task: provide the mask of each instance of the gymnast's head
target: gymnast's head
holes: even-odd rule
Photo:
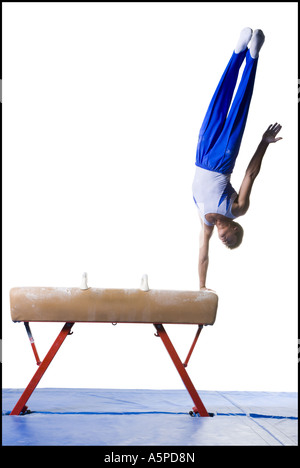
[[[234,221],[230,221],[225,228],[223,225],[223,227],[218,229],[218,235],[220,239],[225,246],[231,250],[235,249],[241,245],[243,239],[244,231],[241,225],[238,223]]]

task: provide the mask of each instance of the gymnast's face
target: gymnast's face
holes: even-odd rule
[[[230,248],[234,247],[236,245],[237,241],[237,227],[233,225],[228,225],[230,226],[223,227],[218,229],[218,234],[219,238],[223,244]]]

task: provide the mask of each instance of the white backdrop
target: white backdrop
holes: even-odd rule
[[[219,308],[215,325],[204,329],[187,369],[198,389],[219,390],[296,391],[297,385],[297,3],[58,3],[3,3],[3,384],[4,388],[25,387],[37,368],[23,324],[13,324],[10,318],[9,289],[16,286],[80,286],[82,272],[88,272],[89,287],[137,288],[143,274],[148,273],[150,289],[198,290],[197,269],[199,222],[191,191],[198,132],[213,92],[235,46],[240,30],[246,26],[263,29],[266,39],[259,60],[255,87],[245,134],[232,180],[237,191],[248,164],[268,124],[281,123],[283,140],[269,147],[253,191],[249,213],[240,220],[245,232],[243,245],[235,251],[228,251],[213,234],[207,286],[219,293]],[[154,327],[147,325],[76,324],[40,383],[41,387],[162,388],[184,388],[160,340],[154,337]],[[42,358],[63,325],[36,323],[31,327],[39,353]],[[197,328],[187,326],[168,326],[170,335],[183,360]]]

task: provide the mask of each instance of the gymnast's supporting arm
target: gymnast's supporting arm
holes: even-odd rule
[[[212,235],[213,231],[213,226],[209,226],[204,223],[200,217],[201,226],[202,228],[200,234],[200,241],[199,256],[198,269],[200,284],[200,290],[209,290],[206,287],[206,279],[208,267],[209,259],[208,253],[209,251],[209,241]]]

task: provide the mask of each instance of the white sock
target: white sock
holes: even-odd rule
[[[246,27],[241,31],[240,36],[235,49],[235,53],[237,53],[237,54],[245,50],[252,36],[252,29],[248,27]]]
[[[250,54],[253,59],[257,58],[259,54],[259,52],[264,42],[265,38],[264,33],[262,32],[263,31],[258,29],[254,31],[251,42],[250,47]]]

